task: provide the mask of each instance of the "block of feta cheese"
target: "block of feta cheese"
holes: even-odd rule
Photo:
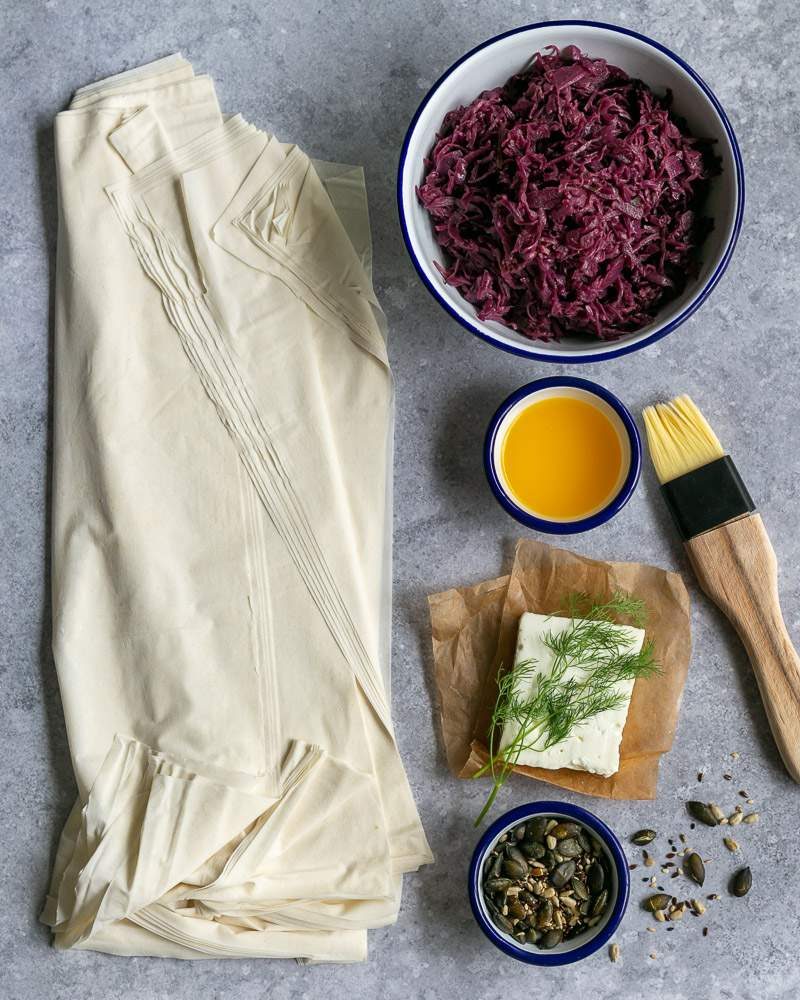
[[[603,712],[575,727],[567,738],[545,750],[524,750],[516,762],[521,765],[550,769],[566,768],[585,771],[604,776],[612,776],[619,768],[619,749],[634,683],[631,679],[617,683],[616,688],[625,698],[618,708]],[[573,619],[525,612],[520,619],[514,666],[526,660],[534,660],[534,668],[519,686],[517,693],[521,696],[533,691],[540,675],[551,672],[554,658],[553,653],[543,640],[547,634],[558,634],[569,627]],[[618,625],[620,640],[620,652],[638,652],[643,646],[645,634],[643,630],[632,626]],[[510,745],[520,730],[517,723],[508,723],[504,728],[500,746],[501,750]],[[564,676],[586,676],[582,669],[568,668]]]

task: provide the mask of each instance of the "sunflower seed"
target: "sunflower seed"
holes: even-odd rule
[[[690,901],[690,905],[694,913],[698,916],[704,914],[706,910],[705,906],[701,900],[693,897]]]
[[[708,808],[711,813],[717,821],[719,823],[721,823],[728,820],[721,808],[715,803],[708,803]]]
[[[609,948],[609,955],[611,962],[617,963],[620,955],[620,951],[619,947],[616,943],[612,943]]]
[[[728,837],[724,837],[723,842],[727,849],[731,852],[735,852],[739,850],[739,846],[737,842],[732,838]]]
[[[753,812],[748,814],[743,817],[743,822],[747,824],[753,824],[759,822],[759,813]]]

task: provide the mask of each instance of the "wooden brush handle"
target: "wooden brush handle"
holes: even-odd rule
[[[795,781],[800,782],[800,659],[787,631],[780,608],[777,581],[777,560],[760,515],[753,513],[692,538],[685,545],[702,589],[730,620],[745,646],[757,679],[774,738],[787,769]]]

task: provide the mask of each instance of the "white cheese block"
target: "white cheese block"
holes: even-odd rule
[[[523,750],[516,763],[522,765],[550,769],[566,768],[585,771],[604,776],[612,776],[619,768],[619,749],[634,683],[633,679],[617,683],[615,689],[625,698],[618,708],[603,712],[575,727],[567,738],[545,750]],[[520,619],[514,665],[533,659],[535,666],[518,686],[517,694],[522,697],[535,689],[540,675],[550,673],[554,659],[553,653],[543,640],[546,635],[562,633],[569,627],[572,619],[525,612]],[[630,626],[618,625],[621,652],[639,652],[643,646],[645,635],[644,630]],[[500,746],[501,751],[510,745],[520,730],[517,723],[508,723],[504,728]],[[586,675],[582,669],[568,668],[563,679],[573,677],[582,678]]]

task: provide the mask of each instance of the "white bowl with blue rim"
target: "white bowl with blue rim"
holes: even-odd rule
[[[518,807],[504,814],[488,828],[476,846],[469,869],[468,890],[472,911],[478,926],[493,945],[508,956],[528,964],[542,966],[559,966],[573,963],[594,954],[611,940],[623,918],[630,896],[630,879],[627,861],[622,846],[613,831],[594,814],[579,806],[553,801],[540,801]],[[542,815],[581,824],[602,847],[601,857],[610,899],[602,918],[596,925],[548,950],[542,949],[533,944],[521,943],[504,931],[494,922],[484,897],[481,883],[487,858],[499,838],[522,823]]]
[[[699,75],[682,58],[657,41],[624,27],[584,20],[561,20],[518,27],[481,43],[448,68],[427,93],[412,120],[402,148],[398,177],[398,207],[405,244],[421,280],[441,306],[468,331],[501,349],[541,361],[561,363],[597,362],[638,350],[670,334],[698,309],[720,280],[732,256],[742,224],[745,196],[743,163],[734,131],[718,99]],[[433,261],[444,262],[427,213],[416,197],[416,188],[423,180],[424,164],[446,113],[475,99],[483,91],[503,84],[528,63],[532,55],[550,45],[561,47],[574,44],[593,58],[603,58],[643,81],[660,96],[671,89],[675,114],[685,118],[693,135],[714,140],[722,172],[712,179],[703,212],[713,219],[714,227],[699,249],[699,274],[690,280],[681,295],[663,305],[650,325],[607,342],[587,337],[568,337],[559,342],[536,342],[498,322],[479,320],[475,308],[442,278]]]
[[[572,534],[590,530],[610,520],[626,505],[640,480],[642,448],[640,435],[632,415],[623,402],[606,388],[591,380],[569,376],[554,376],[535,380],[523,386],[507,397],[496,411],[488,426],[484,443],[484,468],[490,488],[500,505],[519,522],[534,530],[552,534]],[[503,474],[502,451],[506,434],[520,412],[528,406],[544,398],[565,396],[581,399],[596,407],[607,417],[618,436],[621,452],[620,472],[616,483],[600,506],[577,519],[554,520],[524,506],[515,496]]]

